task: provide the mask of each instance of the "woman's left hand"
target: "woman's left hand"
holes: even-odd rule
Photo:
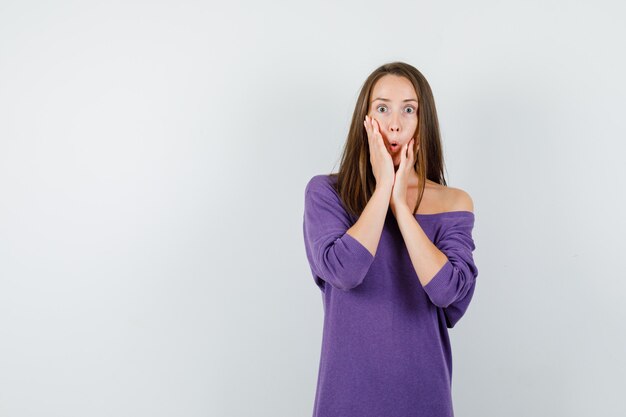
[[[407,193],[408,183],[411,171],[414,170],[414,164],[415,160],[413,151],[415,139],[413,138],[401,149],[401,161],[397,170],[395,173],[395,178],[390,201],[390,206],[394,215],[396,214],[396,208],[400,205],[406,205],[408,208]]]

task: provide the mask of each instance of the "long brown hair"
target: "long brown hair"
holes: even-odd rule
[[[384,75],[391,74],[404,77],[412,83],[418,97],[418,121],[416,141],[414,146],[415,158],[415,169],[418,174],[418,198],[412,213],[417,212],[423,195],[427,179],[445,186],[447,185],[443,171],[444,165],[438,119],[433,94],[425,77],[415,67],[403,62],[393,62],[382,65],[371,73],[363,84],[355,106],[350,128],[341,158],[339,172],[328,174],[336,179],[336,189],[348,213],[358,218],[374,192],[376,184],[371,165],[367,133],[362,121],[368,112],[373,86]],[[419,143],[419,150],[415,150]]]

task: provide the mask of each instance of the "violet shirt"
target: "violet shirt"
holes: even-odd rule
[[[415,214],[416,220],[431,240],[449,259],[427,285],[423,287],[413,266],[397,222],[389,208],[375,257],[361,243],[346,232],[358,219],[347,213],[335,189],[336,176],[316,175],[310,179],[305,189],[303,228],[306,253],[314,281],[322,295],[324,315],[323,334],[313,417],[450,417],[454,416],[451,396],[452,358],[448,329],[453,327],[465,313],[472,298],[478,271],[471,254],[475,248],[472,236],[475,215],[469,211],[457,211],[429,214]]]

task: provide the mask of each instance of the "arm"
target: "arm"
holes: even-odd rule
[[[305,190],[305,203],[303,221],[303,229],[306,253],[317,285],[323,290],[325,282],[341,290],[349,290],[361,284],[373,261],[383,228],[391,190],[382,188],[375,191],[358,220],[353,224],[339,197],[325,177],[320,175],[309,181]]]
[[[388,209],[391,192],[391,187],[377,187],[371,197],[357,221],[346,232],[363,244],[374,257],[380,240],[380,239]]]
[[[408,205],[401,205],[396,207],[396,218],[414,268],[423,287],[425,287],[448,262],[448,258],[428,237],[413,215]]]
[[[407,205],[401,205],[396,208],[396,216],[414,268],[423,287],[433,304],[443,308],[450,308],[446,312],[452,320],[449,324],[454,325],[467,307],[473,293],[473,289],[478,271],[473,260],[472,252],[475,248],[471,234],[473,226],[473,216],[464,215],[447,219],[436,244],[432,243],[411,212]]]

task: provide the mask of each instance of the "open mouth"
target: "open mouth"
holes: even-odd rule
[[[399,144],[396,142],[390,142],[390,144],[389,146],[392,151],[395,151],[399,149]]]

